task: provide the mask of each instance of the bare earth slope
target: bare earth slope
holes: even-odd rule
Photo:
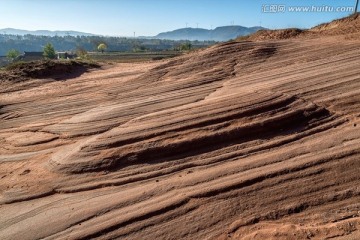
[[[254,41],[269,40],[277,40],[293,38],[316,38],[320,36],[343,36],[339,39],[360,39],[360,12],[347,17],[340,19],[335,20],[329,23],[321,24],[308,30],[304,30],[295,28],[290,29],[270,30],[261,30],[251,35],[244,37],[240,37],[239,39],[245,39]]]
[[[3,82],[0,98],[0,239],[325,239],[358,239],[360,230],[360,41],[335,37],[257,42],[231,42],[162,62],[135,64],[120,64],[87,73],[67,81],[37,80],[11,84]]]

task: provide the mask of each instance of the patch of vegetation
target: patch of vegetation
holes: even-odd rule
[[[77,54],[78,59],[83,60],[90,61],[91,59],[88,53],[84,48],[80,47],[78,47],[76,51],[76,56]]]
[[[180,45],[180,51],[190,51],[193,47],[191,43],[189,42],[187,42]]]
[[[107,47],[106,51],[109,52],[117,51],[126,52],[132,52],[137,49],[149,51],[153,52],[174,50],[178,46],[189,41],[181,41],[141,38],[112,37],[90,36],[66,36],[62,37],[58,36],[44,36],[26,35],[22,36],[16,35],[10,35],[0,34],[0,55],[4,55],[11,49],[16,49],[21,52],[27,51],[31,52],[32,51],[39,52],[44,50],[40,47],[45,45],[50,42],[57,51],[76,51],[76,49],[80,47],[89,52],[94,51],[98,51],[98,47],[101,43],[105,43]],[[215,41],[191,41],[192,49],[197,49],[209,46],[215,44]]]
[[[6,55],[6,57],[12,61],[13,61],[18,57],[20,56],[20,52],[18,50],[12,49],[8,51]]]

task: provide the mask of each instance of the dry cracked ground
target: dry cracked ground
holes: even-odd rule
[[[0,98],[0,239],[304,239],[360,239],[360,40],[333,36],[295,39],[235,42],[225,43],[169,60],[132,64],[118,64],[85,73],[78,77],[66,80],[38,79],[15,83],[3,83]]]

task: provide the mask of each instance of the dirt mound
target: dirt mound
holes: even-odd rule
[[[339,35],[348,36],[353,38],[360,34],[360,14],[358,13],[344,18],[335,20],[329,23],[322,24],[308,30],[303,30],[295,28],[274,30],[260,30],[254,34],[236,39],[238,41],[247,40],[254,41],[275,40],[279,40],[296,38],[303,37],[303,38],[310,37],[334,36]]]
[[[257,40],[257,41],[273,39],[273,40],[277,40],[293,38],[298,36],[303,33],[303,30],[295,28],[290,28],[292,29],[271,30],[260,30],[253,34],[248,37],[247,40]]]
[[[93,63],[78,61],[52,61],[42,61],[22,62],[14,63],[8,66],[5,71],[0,72],[0,81],[8,80],[9,81],[21,81],[29,79],[33,79],[52,78],[57,80],[68,79],[66,78],[76,77],[83,73],[92,68],[96,68],[100,67],[100,65]]]
[[[360,31],[360,13],[358,13],[344,18],[335,20],[329,23],[325,23],[317,26],[309,30],[309,32],[321,34],[332,35],[348,34],[355,33],[359,33]]]

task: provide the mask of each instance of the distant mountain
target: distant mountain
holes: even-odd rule
[[[24,35],[28,34],[40,36],[40,35],[45,36],[69,36],[67,35],[74,36],[95,36],[95,34],[81,32],[75,31],[58,31],[40,30],[32,31],[17,29],[10,28],[6,28],[4,29],[0,29],[0,34],[19,35]]]
[[[261,27],[251,27],[249,28],[241,26],[224,26],[222,27],[218,27],[213,30],[204,29],[200,28],[186,28],[178,29],[173,31],[161,33],[154,37],[159,39],[180,40],[191,40],[191,41],[195,40],[204,41],[208,40],[221,41],[225,41],[236,38],[240,36],[243,36],[251,34],[259,30],[266,29]]]

